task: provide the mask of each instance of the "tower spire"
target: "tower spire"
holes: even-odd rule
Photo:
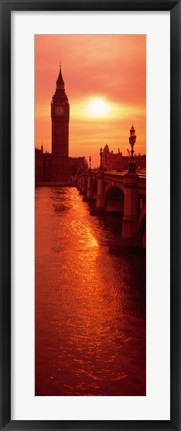
[[[64,87],[64,83],[62,75],[61,66],[61,62],[60,60],[60,65],[58,78],[56,82],[57,86],[57,88],[61,88]]]

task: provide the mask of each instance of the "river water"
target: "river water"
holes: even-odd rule
[[[89,205],[83,202],[81,197],[75,188],[39,187],[36,191],[36,279],[35,323],[36,347],[35,363],[36,367],[35,388],[35,395],[47,396],[60,395],[130,395],[146,395],[146,318],[145,302],[146,296],[145,265],[145,256],[112,254],[109,251],[109,242],[117,238],[121,230],[121,222],[119,217],[112,216],[92,217],[89,213]]]

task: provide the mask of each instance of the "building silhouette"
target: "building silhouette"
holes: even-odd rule
[[[73,158],[75,157],[69,157],[69,130],[70,108],[68,98],[65,92],[65,87],[62,75],[61,66],[60,67],[59,74],[56,83],[55,93],[54,94],[51,101],[51,124],[52,128],[51,139],[51,144],[52,152],[50,153],[43,151],[43,146],[39,149],[35,148],[35,184],[48,182],[59,183],[67,183],[76,175],[84,171],[88,166],[85,157]]]
[[[112,149],[111,151],[107,143],[102,150],[102,146],[100,150],[101,158],[101,163],[103,170],[110,171],[114,170],[121,171],[127,170],[129,166],[130,158],[130,153],[128,156],[124,156],[120,150],[118,149],[118,153],[114,153]],[[134,155],[134,160],[136,164],[136,168],[139,169],[146,169],[146,155],[145,155],[138,154]]]
[[[122,157],[122,153],[118,148],[118,153],[114,153],[113,151],[110,151],[109,146],[106,144],[102,151],[102,165],[103,169],[110,170],[122,169],[123,164]]]

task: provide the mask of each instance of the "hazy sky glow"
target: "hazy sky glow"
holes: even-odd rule
[[[98,35],[36,35],[35,40],[35,74],[36,96],[35,109],[36,147],[44,146],[44,150],[51,151],[51,128],[50,105],[52,96],[55,90],[56,80],[58,76],[60,59],[62,66],[62,73],[65,84],[65,89],[70,105],[70,123],[69,156],[92,156],[93,167],[99,164],[99,149],[107,143],[112,151],[117,152],[118,148],[126,155],[128,146],[129,128],[134,124],[137,136],[136,153],[145,154],[146,150],[146,45],[146,36]]]

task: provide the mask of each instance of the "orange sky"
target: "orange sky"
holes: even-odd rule
[[[51,129],[50,106],[52,96],[55,90],[56,80],[58,76],[60,59],[62,66],[62,73],[65,84],[65,89],[70,105],[70,121],[69,156],[84,156],[88,158],[91,154],[93,167],[99,165],[99,149],[107,143],[112,151],[117,152],[118,148],[126,155],[127,154],[129,130],[133,122],[136,130],[137,140],[135,152],[145,154],[146,150],[146,45],[146,36],[98,35],[36,35],[35,40],[35,74],[36,92],[35,113],[36,147],[43,145],[44,150],[51,151]],[[95,101],[104,108],[101,117],[97,116]]]

